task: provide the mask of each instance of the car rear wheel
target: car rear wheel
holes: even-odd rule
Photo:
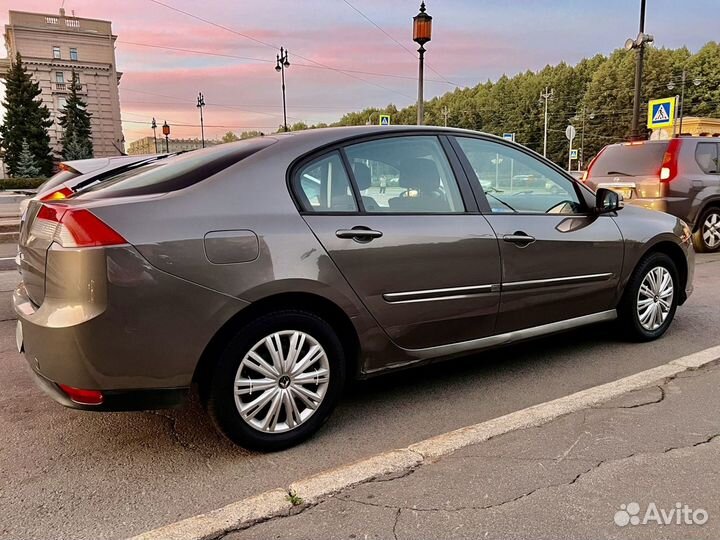
[[[632,276],[626,288],[619,309],[619,322],[625,334],[631,339],[637,341],[650,341],[658,338],[666,332],[672,321],[678,304],[679,284],[677,268],[670,257],[662,253],[653,253],[641,261]]]
[[[231,341],[222,354],[211,378],[208,401],[208,410],[216,425],[229,439],[243,447],[268,451],[278,450],[292,446],[311,436],[327,420],[336,404],[345,380],[345,359],[342,345],[332,327],[320,317],[304,311],[289,310],[271,313],[256,320],[241,330]]]
[[[712,207],[704,211],[699,221],[698,227],[693,236],[693,241],[696,252],[714,252],[720,250],[720,208]]]

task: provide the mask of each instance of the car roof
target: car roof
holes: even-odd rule
[[[274,138],[284,147],[290,147],[294,145],[303,146],[310,144],[319,147],[354,138],[370,135],[377,135],[395,133],[402,133],[415,134],[443,132],[449,134],[468,134],[477,135],[481,132],[454,128],[450,128],[434,126],[419,126],[405,125],[383,126],[374,125],[370,126],[355,126],[335,127],[311,129],[293,132],[281,133],[275,133],[265,136]],[[502,140],[502,138],[491,134],[481,133],[484,135]],[[243,141],[239,142],[230,144],[238,144]]]

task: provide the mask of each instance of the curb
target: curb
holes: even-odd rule
[[[543,425],[561,416],[608,401],[628,392],[646,387],[684,372],[695,370],[720,360],[720,345],[673,360],[666,364],[608,383],[583,390],[570,395],[523,409],[488,421],[451,431],[411,445],[406,448],[386,452],[352,464],[342,466],[293,483],[286,488],[279,488],[232,503],[219,509],[158,528],[135,536],[129,540],[213,540],[227,533],[243,529],[270,518],[290,515],[293,508],[288,496],[289,492],[301,498],[304,505],[313,504],[344,489],[384,476],[403,473],[463,448],[512,431]]]

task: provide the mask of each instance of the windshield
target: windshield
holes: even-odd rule
[[[605,148],[592,166],[591,176],[640,176],[657,175],[662,165],[663,158],[668,145],[668,141],[639,144],[632,144],[612,145]]]
[[[215,174],[268,146],[277,141],[273,138],[263,137],[241,142],[220,145],[202,150],[197,150],[160,160],[154,161],[114,175],[102,182],[90,185],[77,194],[86,198],[100,198],[160,193],[186,188]]]

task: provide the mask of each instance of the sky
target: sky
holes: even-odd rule
[[[216,138],[230,130],[239,133],[246,130],[275,131],[282,122],[282,100],[280,76],[274,69],[278,47],[288,48],[290,65],[286,73],[288,124],[300,121],[311,123],[337,121],[344,112],[393,103],[400,108],[414,102],[417,94],[417,46],[412,40],[412,17],[418,12],[419,0],[0,0],[0,23],[5,27],[10,9],[55,14],[63,3],[68,15],[111,20],[116,38],[117,69],[123,72],[120,89],[123,129],[127,143],[150,134],[151,118],[170,123],[173,137],[200,137],[199,118],[196,102],[198,90],[205,94],[205,137]],[[433,38],[427,45],[425,99],[462,87],[563,61],[573,63],[598,53],[608,54],[638,32],[640,0],[426,0],[428,13],[433,16]],[[646,32],[655,35],[655,46],[677,47],[685,45],[694,51],[717,36],[717,10],[720,0],[648,0]]]

